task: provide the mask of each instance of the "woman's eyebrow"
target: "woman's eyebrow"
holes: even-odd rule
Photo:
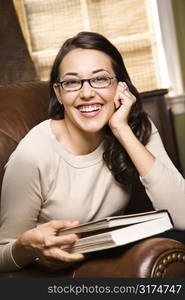
[[[92,73],[94,74],[102,71],[105,71],[109,73],[107,70],[102,68],[103,69],[98,69],[93,71]]]
[[[77,76],[79,74],[76,72],[68,72],[64,74],[64,76],[68,75],[72,75]]]
[[[63,76],[72,75],[72,76],[76,76],[80,75],[76,72],[68,72],[63,75]],[[99,73],[97,72],[105,71],[109,73],[106,69],[100,68],[102,69],[97,69],[92,71],[92,74]]]

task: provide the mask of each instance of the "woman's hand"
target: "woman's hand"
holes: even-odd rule
[[[62,250],[61,247],[65,245],[70,247],[79,237],[75,234],[61,235],[63,236],[57,235],[59,230],[73,226],[79,225],[75,220],[74,222],[66,220],[54,220],[43,224],[39,225],[35,228],[27,231],[21,235],[21,237],[17,240],[13,249],[13,255],[18,264],[21,264],[18,256],[16,259],[18,249],[25,249],[22,254],[27,253],[27,256],[33,259],[37,258],[40,263],[50,268],[58,269],[65,268],[76,262],[83,260],[84,256],[81,254],[72,254]],[[16,249],[16,244],[18,242],[17,248],[17,252]]]
[[[130,92],[125,82],[119,82],[117,88],[116,93],[114,98],[115,108],[116,109],[111,118],[109,121],[109,125],[111,129],[113,132],[114,134],[114,131],[119,130],[119,128],[123,128],[123,126],[127,125],[128,127],[128,119],[131,108],[136,101],[136,97]]]
[[[136,97],[129,91],[125,83],[119,81],[114,99],[116,110],[113,114],[109,121],[109,125],[113,133],[117,139],[129,156],[131,160],[136,168],[140,176],[143,177],[149,172],[151,168],[154,163],[155,159],[154,155],[150,152],[148,150],[140,141],[136,136],[130,127],[128,123],[129,114],[133,105],[136,101]]]

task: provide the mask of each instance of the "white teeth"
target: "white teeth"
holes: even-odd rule
[[[80,112],[90,112],[95,111],[101,109],[101,105],[95,105],[91,106],[81,106],[79,109]]]

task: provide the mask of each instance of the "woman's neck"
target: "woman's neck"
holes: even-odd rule
[[[81,130],[77,128],[70,126],[70,124],[66,123],[64,119],[62,120],[52,120],[51,124],[52,130],[58,141],[61,142],[68,151],[75,155],[84,155],[90,153],[96,149],[101,143],[103,140],[104,136],[104,132],[103,130],[95,133],[88,133]]]

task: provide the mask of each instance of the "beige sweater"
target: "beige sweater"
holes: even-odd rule
[[[11,156],[7,164],[3,184],[1,202],[0,233],[0,271],[16,270],[18,268],[13,259],[11,253],[11,246],[18,236],[25,231],[37,226],[37,224],[46,222],[52,219],[66,219],[77,220],[84,222],[107,216],[119,214],[123,213],[130,199],[130,187],[126,189],[115,181],[102,159],[103,145],[101,144],[96,150],[89,154],[80,156],[76,156],[66,151],[62,144],[57,141],[51,130],[50,119],[41,123],[32,129],[20,143]],[[147,147],[156,158],[155,162],[150,171],[145,177],[140,178],[150,198],[155,209],[168,209],[171,214],[176,228],[185,229],[185,181],[181,175],[172,164],[165,151],[158,133],[154,125],[152,123],[152,135]]]

